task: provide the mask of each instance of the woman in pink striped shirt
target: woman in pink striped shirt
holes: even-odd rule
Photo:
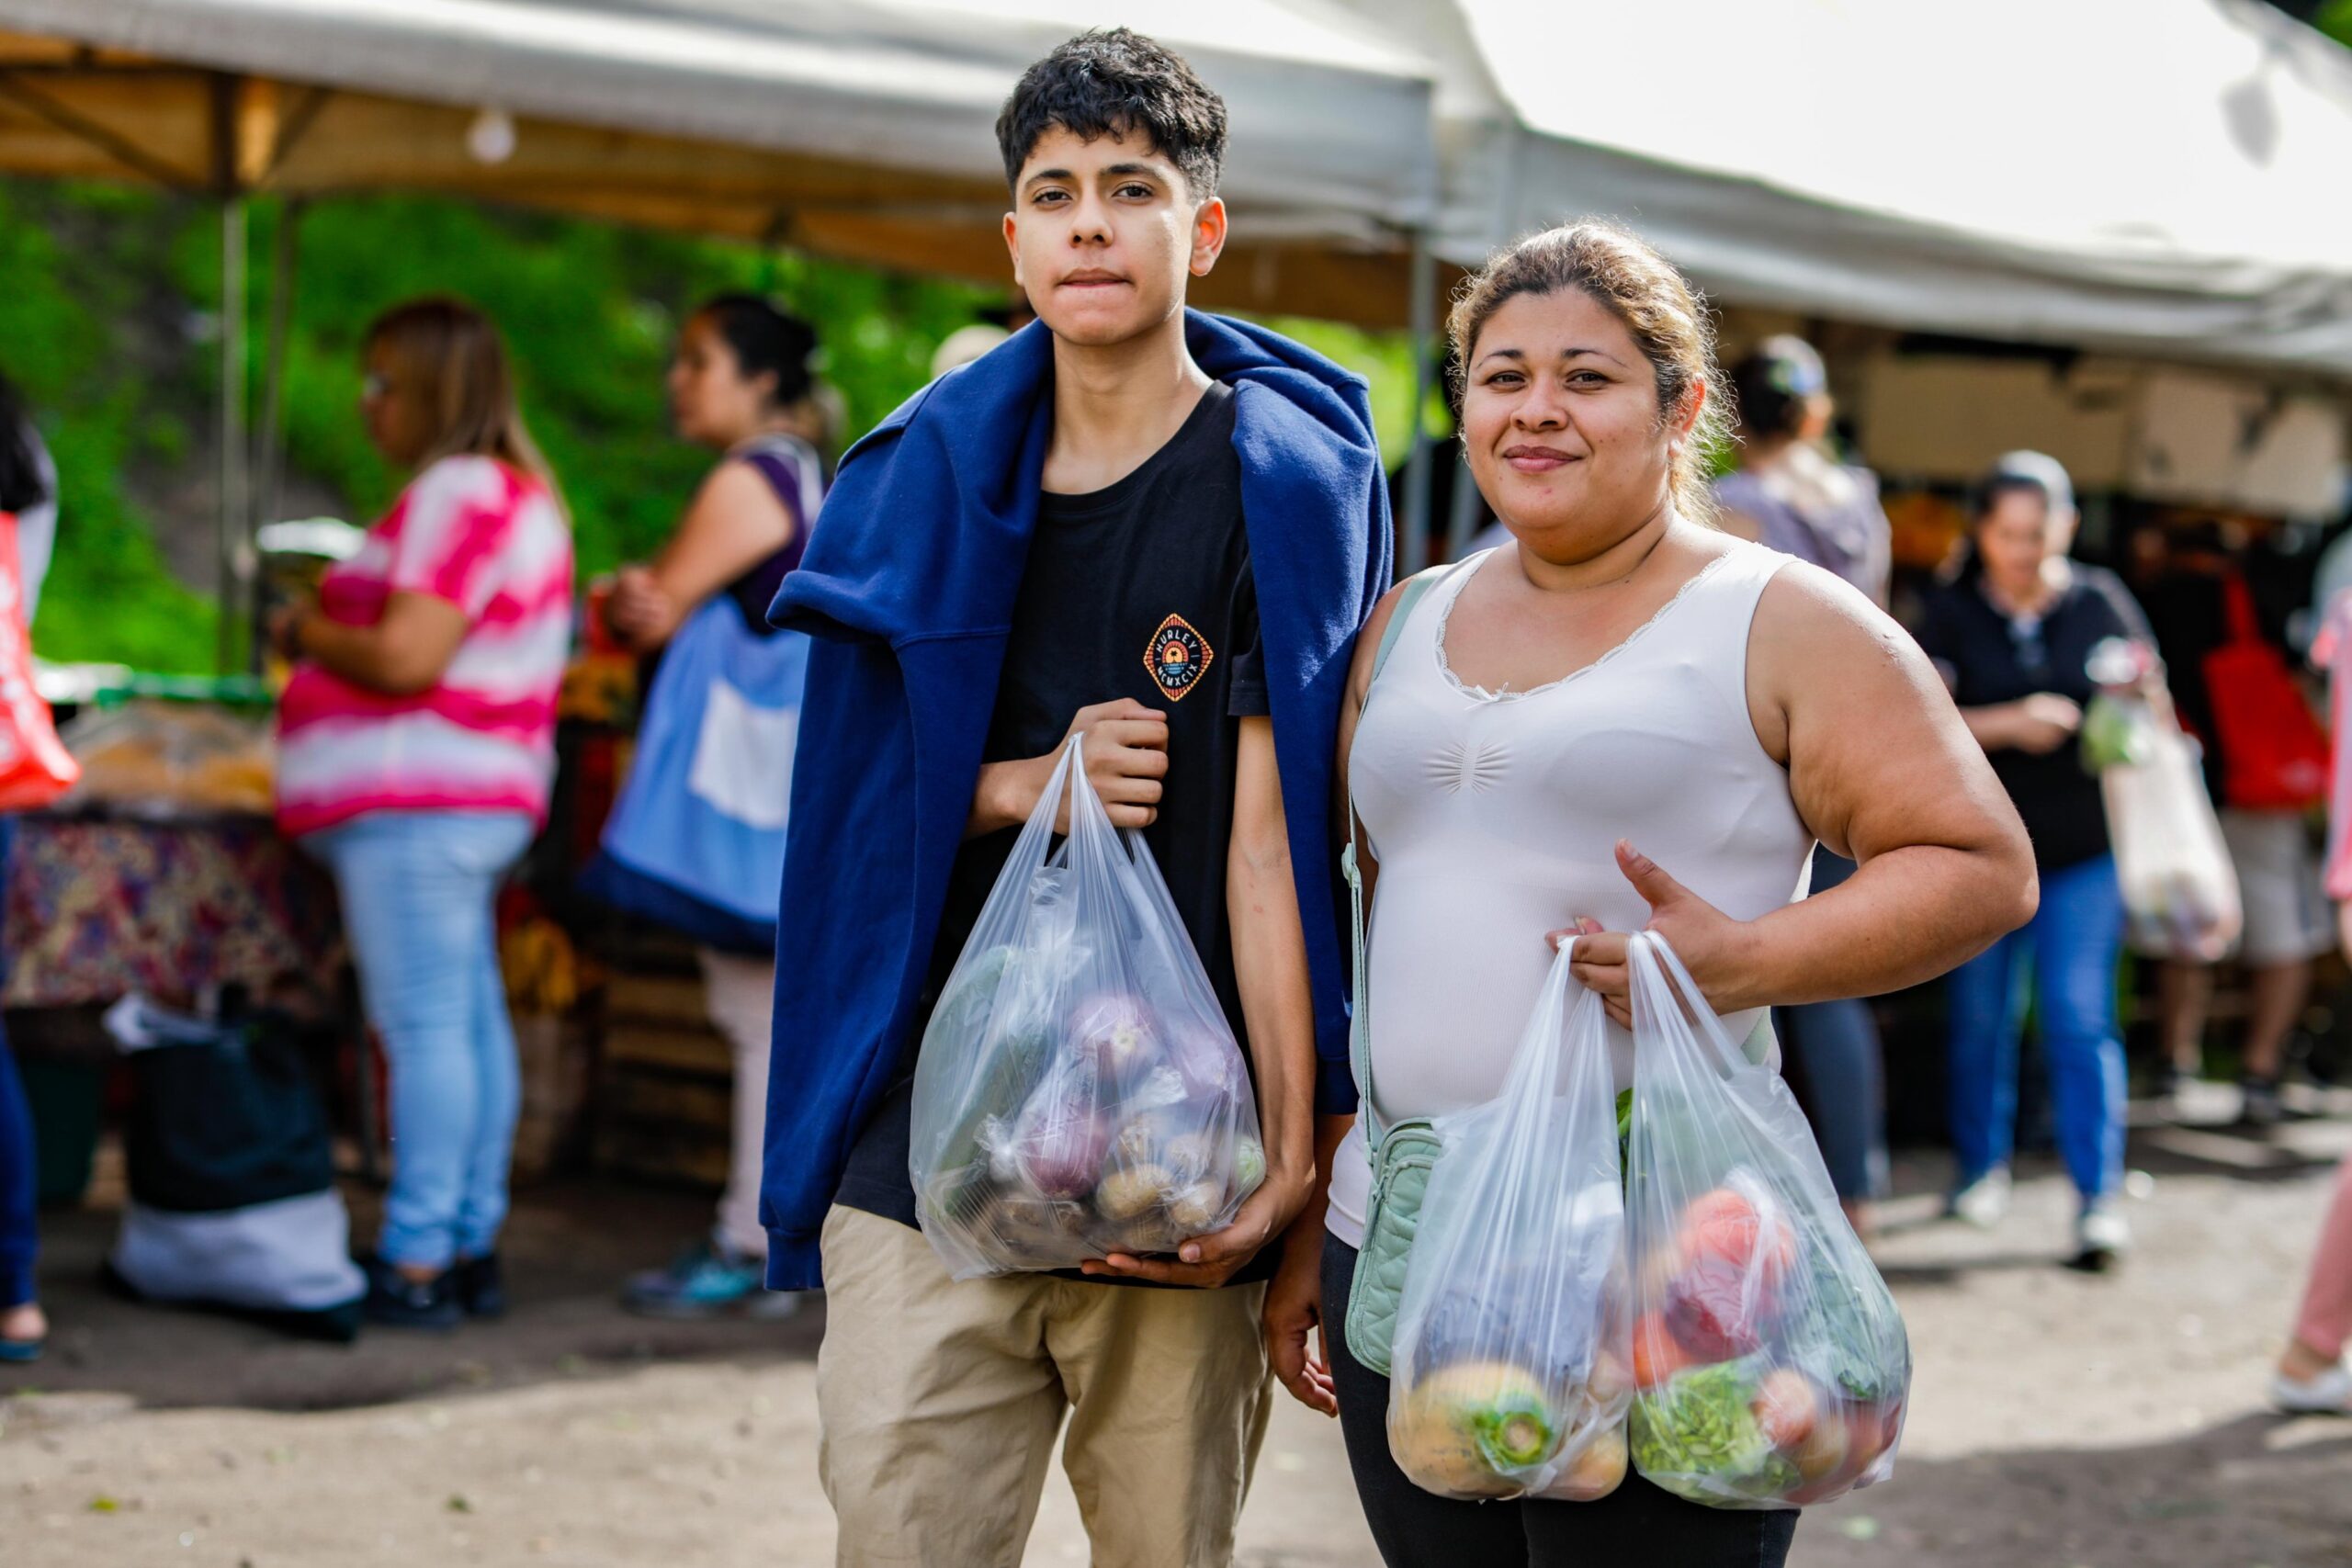
[[[335,874],[367,1011],[387,1051],[395,1169],[369,1281],[368,1315],[378,1322],[438,1329],[503,1308],[495,1253],[520,1088],[495,940],[493,896],[544,820],[554,765],[554,709],[571,637],[572,558],[569,530],[548,471],[521,423],[504,352],[491,323],[469,305],[431,299],[391,310],[368,333],[362,409],[373,444],[414,477],[353,558],[326,575],[317,604],[285,615],[277,635],[296,667],[279,709],[279,824]]]

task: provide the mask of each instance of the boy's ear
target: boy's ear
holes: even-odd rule
[[[1198,206],[1193,219],[1192,231],[1192,247],[1189,267],[1193,276],[1205,276],[1212,271],[1225,245],[1227,235],[1227,214],[1221,198],[1213,197]]]
[[[1012,265],[1013,278],[1016,287],[1025,289],[1025,281],[1022,278],[1021,259],[1017,238],[1018,215],[1009,210],[1002,219],[1003,234]]]

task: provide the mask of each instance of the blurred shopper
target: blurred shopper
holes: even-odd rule
[[[2033,998],[2061,1153],[2080,1198],[2075,1263],[2102,1269],[2130,1247],[2129,1224],[2116,1205],[2121,1173],[2126,1080],[2114,998],[2125,917],[2098,782],[2078,756],[2077,735],[2093,687],[2086,664],[2094,647],[2111,637],[2151,639],[2141,610],[2113,574],[2066,558],[2077,520],[2070,480],[2057,461],[2036,452],[2006,455],[1979,483],[1970,503],[1974,532],[1960,574],[1928,601],[1918,640],[1944,673],[1971,730],[1990,757],[2032,838],[2041,883],[2041,908],[2032,922],[1952,974],[1949,992],[1950,1120],[1960,1170],[1950,1210],[1979,1226],[1996,1224],[2008,1207],[2019,1040],[2030,994]]]
[[[572,558],[569,530],[550,476],[520,418],[506,355],[492,324],[469,305],[431,299],[393,309],[368,331],[362,411],[372,444],[413,479],[355,558],[326,574],[317,604],[283,613],[276,635],[295,669],[280,706],[279,824],[334,872],[368,1017],[388,1055],[394,1171],[369,1281],[368,1315],[377,1322],[422,1327],[453,1327],[463,1312],[495,1315],[504,1301],[496,1258],[519,1089],[515,1048],[496,950],[493,896],[544,818],[554,766],[554,706],[570,641]]]
[[[36,1293],[36,1164],[30,1112],[4,1030],[0,1032],[0,1362],[27,1362],[40,1355],[49,1328]],[[13,385],[0,376],[0,514],[15,519],[25,618],[31,619],[51,555],[56,513],[57,484],[54,467]],[[0,817],[0,886],[5,886],[8,853],[14,837],[14,818]],[[6,974],[6,954],[0,952],[0,976]]]
[[[1766,340],[1734,367],[1731,380],[1740,436],[1739,467],[1714,483],[1719,526],[1839,575],[1884,609],[1891,567],[1891,527],[1879,501],[1879,480],[1867,468],[1839,463],[1828,448],[1834,409],[1821,356],[1803,339],[1781,334]],[[1859,1235],[1871,1235],[1870,1202],[1883,1194],[1887,1181],[1882,1043],[1869,1002],[1860,998],[1841,998],[1783,1010],[1778,1016],[1796,1089],[1812,1122],[1839,1199]],[[1817,895],[1842,885],[1856,870],[1854,863],[1821,846],[1813,857],[1810,888]]]
[[[1891,526],[1880,502],[1880,482],[1867,468],[1839,462],[1828,446],[1835,410],[1823,361],[1810,344],[1792,335],[1777,335],[1766,340],[1735,367],[1732,377],[1740,434],[1739,467],[1716,480],[1714,491],[1721,527],[1820,567],[1845,580],[1883,608],[1887,601],[1891,566]]]
[[[780,802],[788,791],[806,636],[772,628],[766,614],[786,575],[799,562],[823,492],[826,424],[811,365],[818,343],[810,324],[752,295],[727,295],[707,302],[684,323],[667,379],[673,419],[681,437],[721,455],[670,538],[650,562],[621,569],[605,615],[624,644],[649,657],[692,637],[706,660],[653,676],[640,735],[686,715],[657,712],[654,705],[695,705],[695,746],[639,753],[626,791],[664,790],[712,799],[711,771],[755,779],[760,802]],[[752,837],[758,865],[740,868],[765,899],[758,920],[748,919],[728,894],[681,865],[648,865],[611,837],[588,885],[593,892],[695,936],[711,1022],[731,1045],[736,1079],[729,1173],[713,1231],[684,1247],[670,1267],[630,1279],[623,1303],[645,1315],[688,1318],[740,1309],[763,1316],[789,1315],[799,1297],[763,1290],[767,1242],[757,1212],[775,971],[775,898],[781,877],[782,833]],[[658,765],[673,758],[703,780],[698,788],[682,769]],[[711,703],[719,684],[731,695]]]
[[[2352,1337],[2352,1156],[2341,1164],[2292,1337],[2276,1370],[2271,1388],[2272,1402],[2285,1411],[2352,1415],[2352,1374],[2345,1368],[2345,1352]],[[2344,754],[2352,745],[2352,593],[2341,568],[2323,568],[2316,589],[2320,627],[2312,647],[2313,660],[2329,671],[2335,732],[2335,778],[2330,807],[2330,845],[2325,874],[2326,892],[2336,900],[2342,951],[2352,960],[2352,758]]]
[[[2253,1125],[2272,1125],[2282,1116],[2279,1089],[2287,1041],[2308,1002],[2315,958],[2334,945],[2333,920],[2321,885],[2319,854],[2311,836],[2311,812],[2322,803],[2325,775],[2324,740],[2287,662],[2282,627],[2264,620],[2231,540],[2217,524],[2183,530],[2168,546],[2166,569],[2150,588],[2146,605],[2179,716],[2204,742],[2206,777],[2240,885],[2245,923],[2239,956],[2250,993],[2241,1059],[2242,1119]],[[2159,1091],[2172,1098],[2199,1076],[2213,984],[2212,966],[2175,962],[2163,965],[2159,989],[2163,1052]]]
[[[1390,592],[1358,638],[1340,734],[1340,761],[1377,867],[1366,953],[1368,1056],[1384,1117],[1445,1116],[1502,1093],[1514,1044],[1544,984],[1558,927],[1574,917],[1574,974],[1605,998],[1620,1084],[1630,1067],[1627,933],[1658,931],[1741,1037],[1770,1005],[1879,992],[1934,976],[2015,925],[2031,909],[2030,858],[2017,819],[1926,662],[1882,614],[1831,576],[1709,528],[1702,454],[1719,427],[1708,315],[1676,270],[1637,237],[1604,223],[1577,223],[1536,235],[1499,254],[1461,290],[1449,324],[1466,458],[1512,542],[1444,570],[1391,627],[1410,585]],[[1784,1562],[1797,1520],[1794,1512],[1702,1507],[1634,1473],[1596,1502],[1467,1502],[1434,1495],[1410,1481],[1390,1450],[1390,1380],[1364,1365],[1340,1326],[1365,1239],[1374,1179],[1362,1119],[1322,1157],[1324,1182],[1269,1294],[1266,1321],[1278,1376],[1309,1406],[1337,1412],[1374,1537],[1390,1568],[1668,1562],[1682,1568]],[[1836,892],[1791,905],[1817,837],[1855,852],[1863,867]],[[1375,701],[1367,705],[1380,644],[1394,636]],[[1325,1365],[1306,1356],[1308,1328],[1320,1324]]]
[[[2339,1166],[2334,1196],[2327,1211],[2291,1338],[2277,1367],[2270,1392],[2273,1403],[2284,1412],[2352,1415],[2352,1371],[2346,1368],[2345,1352],[2352,1341],[2352,1156]]]

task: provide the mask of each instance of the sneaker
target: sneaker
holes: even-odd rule
[[[2192,1092],[2199,1079],[2197,1072],[2167,1063],[2157,1069],[2152,1086],[2154,1099],[2175,1106]]]
[[[454,1288],[454,1269],[445,1269],[428,1281],[412,1280],[392,1265],[373,1258],[367,1265],[368,1289],[362,1310],[367,1320],[377,1325],[444,1332],[458,1327],[463,1314]]]
[[[765,1263],[763,1259],[731,1252],[711,1240],[688,1245],[668,1269],[638,1274],[628,1281],[621,1301],[626,1309],[639,1315],[666,1319],[700,1319],[738,1314],[757,1319],[778,1320],[794,1315],[800,1304],[797,1293],[770,1292],[764,1288]]]
[[[469,1316],[485,1319],[503,1318],[508,1307],[499,1256],[495,1251],[475,1258],[458,1259],[450,1269],[454,1292],[462,1312]]]
[[[2245,1125],[2262,1128],[2274,1127],[2285,1119],[2278,1080],[2248,1077],[2241,1080],[2242,1103],[2239,1120]]]
[[[1981,1229],[1990,1229],[1997,1225],[2006,1215],[2010,1202],[2012,1179],[2007,1167],[1996,1167],[1951,1195],[1948,1201],[1947,1213]]]
[[[2293,1380],[2275,1371],[2269,1386],[2269,1400],[2278,1410],[2290,1415],[2320,1414],[2352,1416],[2352,1371],[2339,1364],[2310,1381]]]
[[[2085,1211],[2076,1223],[2076,1253],[2069,1262],[2071,1267],[2089,1272],[2103,1272],[2112,1268],[2132,1245],[2131,1228],[2125,1217],[2114,1207],[2102,1203]]]

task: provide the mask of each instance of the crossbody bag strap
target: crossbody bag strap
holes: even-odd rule
[[[1363,830],[1353,805],[1351,784],[1348,809],[1349,842],[1342,853],[1341,864],[1350,897],[1352,967],[1352,1000],[1350,1042],[1351,1063],[1370,1148],[1375,1156],[1383,1134],[1374,1099],[1368,1018],[1368,982],[1366,975],[1366,923],[1363,878],[1359,863]],[[1415,605],[1447,568],[1432,567],[1406,581],[1376,649],[1364,700],[1358,710],[1359,730],[1371,694]]]

